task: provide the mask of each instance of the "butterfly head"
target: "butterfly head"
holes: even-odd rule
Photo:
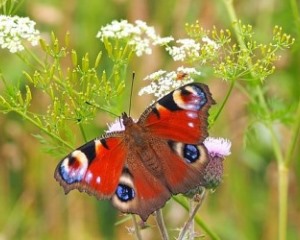
[[[130,117],[126,114],[128,113],[123,112],[121,116],[121,120],[122,120],[124,126],[127,127],[131,126],[134,122],[134,120]]]

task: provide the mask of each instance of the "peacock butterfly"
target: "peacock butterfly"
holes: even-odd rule
[[[203,171],[209,160],[208,154],[203,142],[207,135],[207,122],[208,110],[214,101],[207,86],[201,83],[190,83],[173,91],[161,98],[146,109],[137,122],[123,112],[119,122],[123,124],[124,130],[110,132],[83,145],[66,156],[58,165],[55,171],[55,177],[66,193],[73,189],[86,192],[95,196],[99,199],[109,199],[115,207],[122,212],[138,214],[145,222],[150,214],[164,206],[172,194],[184,193],[193,188],[203,183]]]

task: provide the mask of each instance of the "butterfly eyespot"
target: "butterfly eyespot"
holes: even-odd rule
[[[197,101],[196,99],[195,102],[195,104],[196,102],[198,107],[197,110],[200,110],[207,102],[207,98],[205,93],[200,87],[194,86],[193,85],[193,90],[195,90],[195,92],[198,97]]]
[[[181,109],[193,111],[198,111],[207,103],[207,99],[206,94],[202,88],[197,86],[186,86],[186,87],[174,91],[173,95],[173,99],[178,108]]]
[[[117,196],[120,201],[125,202],[132,200],[135,196],[135,192],[132,188],[128,186],[123,184],[119,184],[117,188],[116,193]]]
[[[183,148],[183,156],[185,160],[189,163],[192,163],[195,162],[198,158],[199,160],[200,152],[198,148],[197,145],[185,144]]]
[[[85,175],[86,171],[88,167],[88,160],[86,156],[82,151],[76,150],[68,157],[63,160],[59,168],[59,173],[61,177],[66,183],[70,184],[81,181]]]

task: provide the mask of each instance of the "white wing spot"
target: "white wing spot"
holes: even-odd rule
[[[99,175],[96,179],[96,183],[99,184],[100,184],[101,180],[101,177]]]
[[[193,111],[187,111],[186,115],[190,118],[195,119],[199,118],[198,117],[198,116],[197,112]]]
[[[90,183],[90,181],[92,180],[93,176],[93,175],[89,170],[85,177],[85,181],[88,183]]]

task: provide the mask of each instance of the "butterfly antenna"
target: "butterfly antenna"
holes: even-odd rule
[[[133,72],[132,75],[131,89],[130,94],[129,110],[129,117],[131,114],[130,115],[131,110],[132,99],[133,91],[133,85],[135,77],[135,72]]]
[[[99,106],[98,104],[89,102],[90,101],[85,101],[85,104],[89,105],[98,109],[101,111],[105,112],[112,115],[113,116],[117,117],[120,116],[106,109]]]

